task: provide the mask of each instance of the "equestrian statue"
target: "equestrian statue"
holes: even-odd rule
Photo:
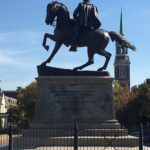
[[[51,54],[48,59],[41,64],[41,66],[46,66],[46,64],[51,62],[53,58],[56,54],[62,45],[63,44],[67,46],[71,46],[69,51],[73,51],[75,52],[77,51],[77,47],[87,47],[88,61],[84,64],[73,69],[75,71],[81,70],[86,67],[94,63],[94,54],[98,54],[105,57],[105,62],[103,66],[97,69],[99,70],[96,71],[101,71],[106,70],[111,56],[111,53],[107,52],[105,49],[108,44],[110,39],[113,41],[115,41],[122,47],[130,48],[132,50],[136,50],[135,46],[132,44],[127,40],[120,34],[113,31],[109,32],[102,29],[100,29],[101,23],[98,18],[98,12],[97,7],[90,3],[90,0],[83,0],[83,2],[78,5],[73,14],[74,18],[71,18],[68,9],[64,4],[57,1],[52,2],[47,5],[47,13],[46,17],[45,22],[47,25],[51,25],[56,24],[55,31],[54,29],[54,34],[45,33],[43,41],[43,45],[44,47],[48,52],[49,48],[50,47],[46,44],[48,39],[55,41],[55,45],[53,50]]]

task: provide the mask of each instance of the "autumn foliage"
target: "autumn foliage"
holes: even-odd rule
[[[114,81],[113,86],[114,84],[114,97],[116,113],[116,117],[119,121],[122,124],[128,128],[132,129],[133,128],[139,124],[141,122],[144,124],[148,123],[150,120],[150,85],[148,85],[145,83],[141,84],[130,89],[129,88],[128,86],[122,87],[119,83],[118,81]]]

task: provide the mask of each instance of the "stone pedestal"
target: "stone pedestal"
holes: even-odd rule
[[[49,128],[58,127],[58,128],[62,127],[67,126],[74,123],[76,120],[80,126],[85,126],[91,128],[104,128],[102,127],[115,128],[119,126],[116,120],[114,120],[114,106],[112,88],[112,82],[113,78],[107,73],[100,75],[92,73],[94,74],[87,76],[81,74],[76,76],[72,75],[68,75],[62,76],[59,75],[55,76],[40,76],[37,78],[38,86],[38,99],[36,107],[35,119],[31,124],[31,128]]]
[[[24,136],[21,138],[28,139],[32,138],[34,132],[36,127],[36,136],[38,143],[42,145],[43,139],[41,140],[44,136],[44,146],[73,146],[74,134],[74,120],[78,123],[79,130],[78,131],[78,146],[108,146],[108,141],[109,143],[113,142],[113,146],[137,146],[139,139],[134,137],[128,136],[128,133],[126,129],[121,129],[120,125],[116,119],[115,121],[115,115],[113,98],[112,83],[113,78],[109,76],[108,72],[95,72],[87,71],[75,72],[71,70],[60,69],[48,67],[42,68],[38,68],[39,76],[37,79],[38,85],[38,98],[34,120],[31,124],[31,128],[22,132]],[[31,139],[28,144],[32,144]],[[59,142],[62,141],[62,143]]]

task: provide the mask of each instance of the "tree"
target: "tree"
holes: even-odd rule
[[[24,88],[20,88],[18,89],[17,100],[17,107],[15,108],[11,108],[10,107],[9,112],[11,115],[10,117],[12,121],[18,124],[20,121],[20,120],[24,121],[28,123],[33,119],[35,108],[35,103],[37,100],[37,82],[35,81],[31,83],[31,84]]]
[[[145,120],[150,114],[150,85],[149,85],[145,83],[144,83],[140,85],[139,84],[137,91],[138,91],[137,98],[136,96],[135,100],[138,104],[139,108],[139,115],[140,119],[139,117],[140,121],[142,121],[144,123],[147,121]]]
[[[17,98],[18,102],[18,106],[20,110],[22,115],[29,121],[31,121],[33,119],[35,108],[35,103],[37,100],[37,82],[33,82],[25,88],[20,88],[22,89],[18,90],[18,94]]]
[[[127,127],[129,120],[129,113],[126,113],[126,110],[128,106],[128,103],[133,100],[136,96],[136,93],[134,93],[131,91],[130,90],[128,86],[127,85],[124,87],[121,86],[119,82],[120,81],[114,80],[113,84],[114,86],[114,99],[115,105],[116,115],[116,119],[120,121],[119,122],[123,125]]]
[[[146,123],[147,121],[148,116],[150,116],[150,85],[145,84],[147,83],[140,84],[142,85],[135,86],[130,90],[126,87],[121,87],[118,81],[114,81],[114,96],[116,112],[116,117],[119,121],[119,122],[125,126],[129,129],[134,128],[141,122]]]

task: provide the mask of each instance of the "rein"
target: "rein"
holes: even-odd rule
[[[53,24],[52,22],[52,27],[56,27],[57,19],[54,19]]]

